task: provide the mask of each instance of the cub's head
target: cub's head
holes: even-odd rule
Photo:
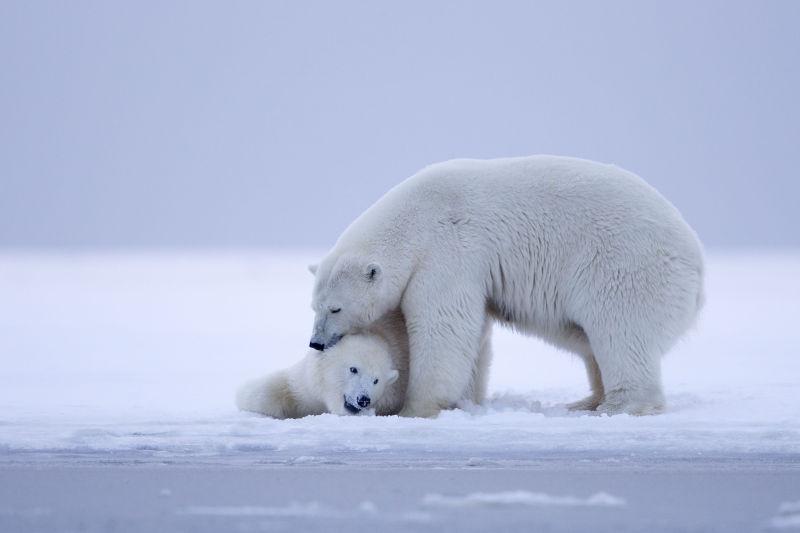
[[[392,385],[399,377],[398,370],[394,369],[388,346],[380,337],[368,334],[354,334],[346,337],[334,347],[327,349],[318,356],[323,379],[323,394],[327,409],[331,413],[342,415],[373,414],[376,404],[380,401],[388,386]]]
[[[313,265],[308,268],[316,277],[312,300],[312,308],[315,312],[315,319],[310,343],[310,347],[321,351],[335,346],[342,337],[359,329],[368,326],[388,310],[387,299],[385,295],[386,285],[381,267],[378,263],[355,256],[342,255],[325,261],[318,266]]]

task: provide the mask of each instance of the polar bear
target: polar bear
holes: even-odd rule
[[[387,341],[377,334],[364,333],[351,335],[323,353],[312,350],[299,362],[287,369],[246,383],[237,391],[236,404],[240,410],[255,412],[279,419],[298,418],[327,412],[342,415],[376,414],[380,415],[397,414],[403,406],[405,380],[401,381]]]
[[[390,190],[347,228],[316,270],[312,306],[316,313],[310,345],[313,349],[328,349],[353,332],[367,327],[388,312],[401,311],[405,317],[410,347],[410,372],[405,405],[400,415],[429,417],[454,404],[474,380],[489,348],[492,322],[497,321],[579,355],[585,363],[592,394],[571,407],[610,413],[652,414],[663,409],[660,358],[691,327],[703,301],[703,256],[698,238],[674,206],[638,176],[615,166],[573,158],[545,155],[487,160],[454,160],[429,166]]]

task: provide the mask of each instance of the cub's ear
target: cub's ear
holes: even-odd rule
[[[309,264],[308,267],[309,272],[313,275],[316,275],[316,273],[318,269],[318,264]]]
[[[368,281],[372,282],[376,281],[380,278],[382,270],[380,265],[377,263],[371,263],[367,265],[365,271],[365,275]]]
[[[389,372],[389,373],[386,379],[387,379],[387,384],[389,385],[395,382],[399,377],[399,372],[394,369]]]

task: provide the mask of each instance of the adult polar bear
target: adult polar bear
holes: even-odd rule
[[[699,240],[677,210],[653,188],[635,175],[617,167],[580,159],[552,156],[533,156],[490,160],[454,160],[429,166],[389,191],[348,227],[317,269],[312,303],[316,315],[310,347],[321,350],[336,343],[344,335],[367,327],[386,313],[400,308],[405,316],[410,346],[410,374],[403,416],[431,416],[455,404],[474,380],[486,371],[492,320],[497,320],[583,357],[593,393],[571,407],[611,413],[647,414],[659,412],[664,406],[659,359],[693,323],[703,300],[703,260]]]

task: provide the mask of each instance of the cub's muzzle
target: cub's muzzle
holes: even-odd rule
[[[359,414],[361,410],[361,408],[352,404],[348,401],[347,397],[345,395],[344,400],[344,407],[349,413],[354,414]]]

